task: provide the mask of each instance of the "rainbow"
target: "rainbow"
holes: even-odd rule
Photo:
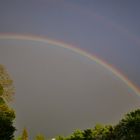
[[[138,87],[133,83],[123,74],[113,66],[109,64],[100,58],[95,55],[91,54],[88,52],[72,45],[70,45],[60,41],[50,39],[46,37],[42,36],[28,35],[12,34],[0,34],[0,39],[9,39],[14,40],[14,39],[18,40],[22,40],[33,41],[42,42],[50,44],[56,46],[70,50],[79,54],[88,58],[93,61],[94,61],[99,64],[103,66],[103,67],[107,69],[115,75],[129,87],[138,95],[140,96],[140,88]]]

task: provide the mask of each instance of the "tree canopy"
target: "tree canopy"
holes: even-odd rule
[[[114,130],[114,134],[116,138],[116,140],[118,139],[125,140],[140,140],[140,109],[133,111],[125,115],[125,117],[115,126]]]

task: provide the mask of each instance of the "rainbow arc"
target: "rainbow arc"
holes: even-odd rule
[[[132,82],[123,74],[117,69],[111,65],[106,62],[95,55],[91,54],[88,52],[86,52],[86,51],[72,45],[67,44],[63,42],[47,38],[47,37],[42,36],[28,35],[12,34],[0,34],[0,39],[4,39],[19,40],[24,40],[41,42],[56,46],[57,47],[59,47],[67,49],[77,53],[88,58],[89,59],[96,62],[97,63],[101,65],[107,69],[112,73],[115,75],[129,87],[138,95],[140,96],[140,88],[138,87]]]

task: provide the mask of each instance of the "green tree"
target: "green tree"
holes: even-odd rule
[[[13,82],[4,66],[2,65],[0,65],[0,96],[4,101],[8,102],[12,100],[13,99],[14,89]]]
[[[15,118],[15,114],[13,110],[9,108],[6,104],[1,104],[0,107],[0,140],[12,140],[14,137],[13,133],[14,135],[15,127],[13,125],[13,121]]]
[[[124,119],[123,119],[118,123],[119,124],[115,126],[114,132],[115,136],[115,140],[121,139],[119,140],[140,140],[140,109],[135,110],[137,111],[133,111],[125,115]]]

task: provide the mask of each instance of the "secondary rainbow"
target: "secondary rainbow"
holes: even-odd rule
[[[90,54],[90,53],[83,50],[79,48],[72,45],[70,45],[60,41],[50,39],[46,37],[42,36],[28,35],[12,34],[0,34],[0,39],[10,39],[23,40],[34,41],[47,43],[52,45],[64,48],[70,50],[86,57],[93,61],[94,61],[99,64],[106,68],[107,69],[115,75],[121,80],[129,87],[138,95],[140,96],[140,88],[138,87],[127,78],[127,77],[114,67],[106,62],[95,55]]]

